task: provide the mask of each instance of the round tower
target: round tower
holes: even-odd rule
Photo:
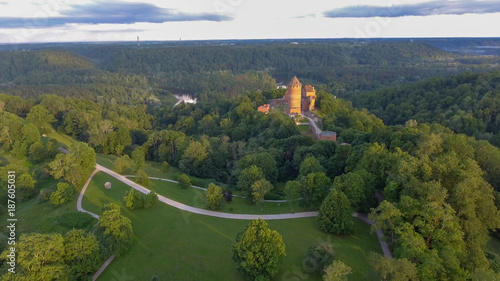
[[[298,77],[294,77],[288,86],[287,97],[288,106],[288,110],[287,110],[289,114],[301,114],[301,101],[302,85],[297,78]]]

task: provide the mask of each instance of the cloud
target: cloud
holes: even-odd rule
[[[380,17],[393,17],[416,16],[447,15],[461,15],[470,13],[475,14],[483,14],[500,12],[500,6],[498,2],[489,0],[484,1],[470,0],[449,0],[447,1],[434,1],[419,3],[402,5],[384,6],[372,6],[368,5],[350,6],[336,9],[325,12],[323,16],[333,18],[357,18]]]
[[[140,22],[155,23],[171,22],[192,21],[228,21],[233,19],[230,16],[211,13],[191,14],[185,13],[172,9],[161,8],[152,4],[114,1],[104,1],[100,0],[88,5],[70,5],[70,9],[60,11],[61,16],[53,17],[40,17],[37,13],[37,17],[6,17],[0,18],[0,28],[40,28],[60,26],[68,24],[131,24]]]

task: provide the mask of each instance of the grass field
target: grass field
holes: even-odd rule
[[[161,163],[152,161],[146,161],[146,164],[144,168],[145,172],[151,177],[157,177],[171,179],[177,179],[183,172],[179,169],[175,167],[170,166],[167,172],[163,172],[161,168]],[[105,167],[113,170],[114,161],[115,161],[117,157],[113,155],[96,154],[96,159],[97,163]],[[213,180],[205,179],[198,178],[193,176],[189,176],[193,185],[204,187],[208,186],[209,183],[214,181]],[[130,168],[121,174],[134,174]],[[225,185],[220,183],[216,183],[224,188]]]
[[[311,131],[309,125],[298,125],[297,127],[300,133],[301,132],[309,132]]]
[[[203,201],[204,191],[198,189],[192,188],[185,190],[180,188],[177,184],[159,180],[151,180],[152,184],[147,188],[159,194],[184,204],[200,208],[206,208]],[[258,213],[265,214],[274,214],[289,213],[293,211],[289,203],[265,203],[264,206],[263,212],[261,212],[259,207],[245,199],[234,197],[232,202],[224,204],[218,211],[231,213],[252,214]],[[165,173],[161,171],[158,163],[148,161],[145,169],[149,176],[154,177],[159,177],[163,178],[174,179],[181,174],[180,170],[174,167],[172,167]],[[115,156],[97,154],[97,159],[98,163],[108,168],[112,168]],[[308,211],[298,206],[294,206],[294,211],[297,212]],[[195,182],[193,184],[204,180],[193,177],[189,177]],[[135,178],[131,176],[130,180],[135,180]]]
[[[203,200],[205,192],[201,190],[193,188],[186,189],[181,189],[177,184],[159,180],[151,180],[152,184],[146,188],[154,191],[159,194],[184,204],[200,208],[206,208]],[[260,212],[260,208],[253,203],[246,200],[247,199],[233,197],[233,201],[229,203],[225,203],[218,211],[231,213],[252,214],[274,214],[291,213],[292,209],[289,203],[274,203],[268,202],[264,203],[263,212]],[[294,206],[294,212],[302,212],[306,210],[298,206]]]
[[[113,261],[98,280],[149,280],[154,274],[161,280],[244,280],[236,271],[231,256],[231,246],[236,235],[243,227],[247,225],[248,221],[222,219],[188,213],[160,203],[147,210],[128,210],[124,207],[122,199],[129,187],[105,174],[98,172],[89,186],[82,204],[84,209],[100,214],[103,205],[112,202],[119,204],[122,208],[122,213],[131,219],[135,237],[133,245],[127,252]],[[328,235],[319,231],[314,217],[290,220],[268,221],[270,227],[278,231],[283,237],[287,254],[280,271],[273,280],[321,280],[320,276],[314,276],[306,273],[302,268],[302,260],[310,244],[321,241],[328,241],[334,245],[336,258],[340,259],[352,267],[353,273],[348,280],[377,280],[366,261],[367,254],[372,251],[381,253],[377,238],[369,233],[369,227],[361,222],[356,221],[354,235],[343,237]],[[106,190],[102,187],[107,180],[112,183],[112,190]]]
[[[61,134],[56,131],[52,131],[52,132],[47,134],[47,137],[50,138],[54,139],[61,144],[62,144],[62,146],[67,148],[68,147],[73,143],[75,142],[75,140],[68,136],[64,135]]]
[[[57,233],[64,234],[72,228],[62,225],[59,220],[62,215],[72,212],[76,212],[76,194],[73,200],[62,206],[54,206],[49,202],[40,203],[37,196],[25,202],[17,202],[16,207],[15,218],[17,219],[16,228],[17,240],[21,234],[26,234],[35,232],[40,233]],[[52,180],[47,180],[49,181],[39,183],[40,188],[49,188],[58,184]],[[7,245],[4,234],[0,232],[0,250]],[[0,216],[2,228],[7,219],[7,212],[3,211]],[[96,220],[92,219],[90,223],[82,229],[89,232]]]

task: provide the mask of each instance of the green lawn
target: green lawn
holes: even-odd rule
[[[122,208],[122,213],[131,219],[135,237],[134,243],[127,252],[113,261],[98,280],[148,280],[155,274],[162,280],[244,280],[236,271],[231,256],[231,245],[236,235],[249,221],[222,219],[184,212],[159,202],[150,209],[129,211],[124,207],[122,199],[129,187],[105,174],[98,172],[89,186],[82,204],[84,209],[100,214],[103,205],[110,202],[118,203]],[[273,280],[322,280],[319,276],[308,275],[302,268],[302,259],[311,244],[321,241],[329,241],[334,245],[337,257],[353,268],[353,273],[348,280],[377,280],[366,261],[366,256],[370,251],[381,252],[377,238],[369,233],[369,226],[357,221],[354,235],[343,237],[328,235],[318,230],[315,218],[303,218],[290,220],[268,221],[271,228],[276,230],[282,235],[287,248],[287,255],[278,274]],[[103,186],[106,181],[112,182],[112,190],[105,190]]]
[[[47,137],[50,138],[54,139],[58,142],[64,147],[69,147],[72,143],[76,142],[75,140],[68,136],[64,135],[61,134],[56,131],[53,130],[52,132],[47,134]]]
[[[20,234],[27,233],[37,232],[40,233],[59,233],[63,234],[72,229],[62,225],[58,222],[58,218],[65,213],[76,212],[76,201],[77,197],[75,193],[74,199],[62,206],[54,206],[49,202],[40,203],[37,196],[25,202],[17,202],[16,207],[16,216],[17,220],[16,225],[16,232],[19,238]],[[39,187],[48,187],[56,184],[56,181],[48,181]],[[3,212],[0,216],[0,221],[6,222],[7,216],[7,212]],[[90,231],[95,221],[85,227],[83,230]],[[1,243],[1,248],[7,243]]]
[[[151,180],[152,184],[146,188],[154,191],[159,194],[171,199],[182,203],[188,205],[200,208],[205,208],[203,200],[205,192],[195,188],[181,189],[177,184],[160,180]],[[263,212],[261,212],[259,207],[252,203],[247,201],[246,199],[233,197],[233,201],[229,203],[225,203],[218,211],[231,213],[252,214],[280,214],[293,212],[289,203],[273,203],[267,202],[265,203]],[[307,211],[299,206],[294,206],[294,211],[298,212]]]
[[[146,164],[144,168],[149,177],[157,177],[171,179],[177,179],[183,172],[179,169],[175,167],[170,166],[167,172],[163,172],[161,168],[161,163],[156,162],[152,161],[146,161]],[[107,168],[113,169],[114,162],[117,157],[113,155],[96,154],[96,159],[97,163]],[[204,187],[208,186],[209,183],[214,181],[213,180],[205,179],[198,178],[193,176],[189,176],[193,185]],[[132,169],[128,169],[121,174],[128,175],[133,175]],[[225,185],[220,183],[216,183],[224,188]]]
[[[301,132],[310,132],[310,126],[308,125],[298,125],[297,127],[300,133]]]

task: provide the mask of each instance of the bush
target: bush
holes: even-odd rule
[[[231,190],[226,189],[224,190],[223,191],[223,196],[227,203],[228,202],[232,202],[233,194]]]
[[[210,209],[214,210],[220,207],[222,204],[224,200],[223,192],[221,187],[212,183],[208,186],[208,188],[205,194],[205,203]]]
[[[169,170],[170,166],[168,163],[169,162],[163,161],[161,168],[161,169],[163,172],[167,172]]]
[[[72,199],[74,193],[74,189],[68,184],[63,182],[61,182],[57,184],[57,190],[53,193],[51,194],[50,199],[51,203],[54,205],[62,205],[68,202]]]
[[[70,212],[68,212],[63,214],[56,219],[56,223],[61,226],[71,229],[75,228],[76,229],[83,229],[90,225],[94,224],[94,218],[90,215],[86,213],[74,211]]]
[[[265,200],[281,200],[282,198],[281,196],[276,193],[272,191],[267,193],[266,193],[264,197]]]
[[[148,175],[143,169],[139,169],[136,174],[136,182],[141,185],[144,186],[148,186],[152,183],[151,182],[149,178]]]
[[[189,176],[185,174],[183,174],[179,177],[178,182],[179,186],[184,189],[186,189],[190,187],[191,186],[191,182]]]
[[[39,200],[40,202],[44,202],[49,201],[51,196],[54,191],[51,189],[46,188],[42,188],[40,191],[39,196]]]
[[[150,208],[158,199],[157,194],[153,192],[147,193],[149,194],[144,194],[138,191],[133,188],[131,188],[129,192],[127,192],[125,197],[123,199],[125,204],[127,208],[132,209]]]
[[[326,267],[330,265],[334,259],[334,252],[333,247],[330,243],[324,242],[323,243],[312,245],[309,249],[306,255],[303,260],[303,267],[307,272],[314,273],[322,273]]]

